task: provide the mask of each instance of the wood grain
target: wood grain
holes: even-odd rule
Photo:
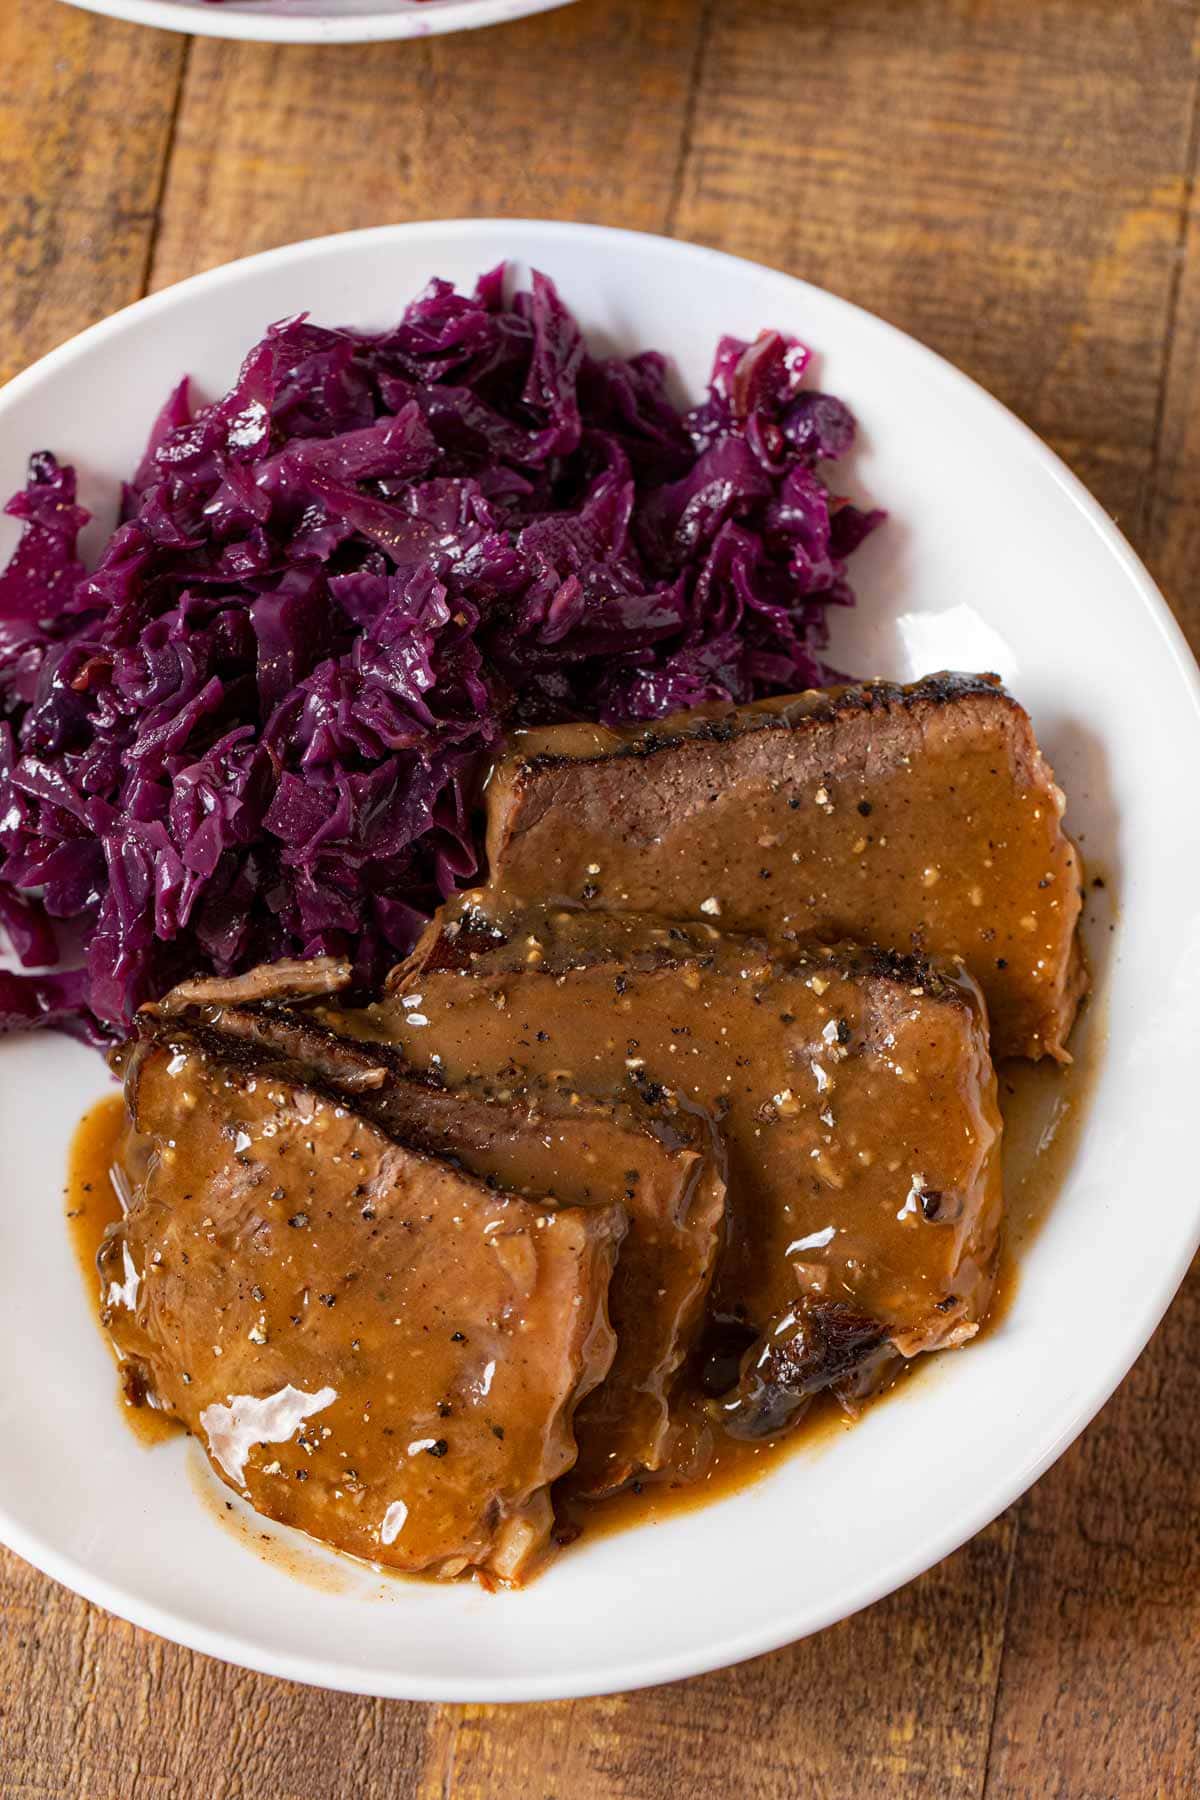
[[[1149,554],[1179,614],[1200,644],[1200,423],[1200,204],[1196,200],[1199,0],[605,0],[474,36],[362,49],[288,50],[184,40],[107,24],[46,0],[8,0],[0,20],[0,87],[1,373],[141,291],[252,250],[316,233],[399,219],[478,213],[570,217],[678,232],[803,274],[895,320],[976,375],[1057,445]],[[1016,1509],[917,1583],[823,1636],[734,1670],[641,1694],[528,1709],[407,1707],[315,1692],[232,1670],[134,1631],[0,1555],[0,1795],[338,1800],[708,1800],[877,1800],[1134,1800],[1195,1794],[1200,1673],[1200,1380],[1192,1348],[1200,1321],[1199,1269],[1135,1372],[1086,1436]]]
[[[137,298],[142,293],[156,222],[163,166],[184,53],[184,39],[105,21],[45,0],[4,0],[0,13],[0,235],[0,381],[84,326]]]
[[[1166,349],[1165,377],[1161,398],[1145,550],[1151,566],[1187,635],[1194,652],[1200,652],[1200,371],[1200,202],[1196,182],[1200,149],[1194,142],[1189,168],[1187,219],[1183,230]]]
[[[1095,1424],[1023,1502],[986,1800],[1029,1795],[1041,1800],[1109,1800],[1113,1795],[1191,1800],[1200,1764],[1200,1545],[1195,1528],[1200,1509],[1200,1369],[1194,1350],[1200,1330],[1200,1269],[1198,1264],[1152,1345]]]
[[[728,0],[713,10],[678,221],[679,233],[787,268],[870,308],[932,345],[979,379],[1055,445],[1122,522],[1139,524],[1152,457],[1165,329],[1185,195],[1196,79],[1195,7],[1140,0],[804,0]]]
[[[423,1766],[428,1709],[321,1692],[249,1674],[179,1648],[135,1629],[76,1598],[6,1553],[0,1559],[0,1796],[12,1800],[294,1800],[412,1800]]]
[[[200,42],[190,57],[153,272],[156,287],[203,266],[294,239],[397,220],[482,215],[563,217],[663,230],[678,179],[686,109],[698,42],[700,8],[686,0],[583,0],[563,11],[483,33],[358,49],[296,50],[283,57],[268,47]]]
[[[438,1751],[430,1757],[421,1800],[567,1800],[572,1797],[660,1800],[664,1796],[738,1795],[738,1800],[810,1800],[843,1794],[861,1800],[945,1800],[978,1793],[990,1729],[1013,1526],[1003,1519],[902,1593],[819,1637],[732,1670],[642,1693],[520,1710],[488,1707],[445,1709]],[[799,1529],[795,1554],[803,1561],[803,1528]]]

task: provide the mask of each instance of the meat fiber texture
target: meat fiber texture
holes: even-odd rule
[[[618,1339],[615,1359],[602,1384],[584,1400],[574,1421],[579,1457],[570,1475],[574,1491],[606,1492],[640,1471],[659,1467],[666,1453],[673,1395],[682,1366],[697,1336],[723,1235],[725,1212],[724,1153],[709,1123],[696,1111],[665,1097],[654,1105],[633,1094],[613,1104],[562,1095],[553,1084],[532,1084],[521,1095],[452,1093],[406,1067],[384,1043],[358,1041],[331,1031],[302,1006],[280,1002],[306,1000],[337,971],[281,966],[224,983],[215,979],[184,984],[138,1020],[141,1031],[186,1053],[188,1045],[224,1068],[253,1073],[265,1095],[276,1080],[325,1092],[409,1150],[447,1162],[501,1189],[568,1207],[623,1206],[629,1221],[609,1295],[609,1314]]]
[[[487,1186],[451,1164],[402,1146],[335,1101],[276,1072],[263,1079],[193,1042],[139,1044],[125,1084],[136,1134],[130,1147],[131,1205],[102,1252],[106,1324],[138,1390],[197,1434],[219,1474],[265,1514],[372,1562],[451,1577],[476,1568],[488,1579],[517,1582],[531,1573],[550,1545],[550,1485],[575,1462],[575,1409],[608,1373],[616,1347],[605,1301],[627,1218],[619,1202],[572,1208]]]
[[[873,681],[736,707],[711,706],[638,728],[557,727],[518,735],[488,782],[488,884],[476,904],[502,918],[551,898],[571,906],[713,920],[785,941],[850,938],[966,965],[987,998],[994,1054],[1069,1059],[1065,1045],[1088,977],[1076,930],[1081,906],[1080,858],[1061,824],[1065,800],[1040,749],[1029,716],[992,676],[942,673],[905,686]]]
[[[990,1303],[1002,1217],[1000,1119],[982,999],[969,975],[860,945],[773,947],[749,936],[630,915],[554,911],[527,916],[508,939],[463,905],[434,927],[360,1023],[347,1014],[341,1027],[387,1037],[416,1068],[432,1070],[452,1088],[488,1081],[520,1093],[530,1081],[559,1081],[568,1092],[603,1098],[630,1092],[675,1093],[717,1120],[729,1156],[727,1234],[710,1301],[710,1316],[757,1339],[745,1389],[725,1423],[756,1436],[792,1423],[815,1391],[842,1382],[879,1349],[904,1357],[959,1344],[975,1335]],[[755,1360],[774,1343],[788,1349],[759,1368]]]

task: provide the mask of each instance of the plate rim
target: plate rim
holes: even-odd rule
[[[427,12],[406,6],[403,12],[373,15],[288,16],[182,5],[179,0],[66,0],[67,5],[100,16],[185,35],[240,41],[325,45],[416,40],[507,23],[572,4],[574,0],[447,0],[435,11]]]
[[[249,1640],[178,1616],[93,1574],[76,1557],[44,1547],[0,1506],[0,1540],[41,1572],[109,1612],[174,1643],[255,1672],[335,1691],[420,1701],[509,1703],[621,1693],[710,1673],[814,1635],[903,1587],[975,1537],[1041,1477],[1090,1424],[1125,1378],[1169,1308],[1200,1244],[1200,1206],[1161,1283],[1136,1309],[1118,1365],[1077,1402],[1067,1422],[1033,1460],[1016,1465],[1010,1477],[907,1554],[902,1550],[814,1615],[797,1624],[795,1614],[724,1636],[716,1643],[693,1651],[635,1657],[615,1675],[611,1672],[423,1679],[346,1661],[322,1668],[316,1655],[264,1652]],[[769,275],[849,309],[870,329],[918,354],[934,377],[980,401],[1001,428],[1014,429],[1028,456],[1057,487],[1121,566],[1184,685],[1200,732],[1200,673],[1181,628],[1148,570],[1111,517],[1056,453],[993,394],[929,346],[852,301],[769,264],[655,233],[567,221],[491,217],[433,220],[387,225],[301,240],[217,266],[133,302],[58,345],[0,389],[0,419],[42,381],[59,373],[138,319],[149,320],[184,296],[235,283],[255,270],[341,254],[344,248],[397,241],[434,243],[447,233],[468,233],[483,249],[492,239],[519,261],[523,232],[564,241],[600,237],[617,252],[623,243],[702,269],[731,264]]]

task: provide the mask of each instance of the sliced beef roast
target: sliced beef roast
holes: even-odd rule
[[[567,1096],[674,1092],[718,1117],[729,1153],[729,1220],[712,1302],[715,1317],[756,1333],[794,1333],[795,1319],[837,1304],[877,1324],[878,1339],[905,1356],[963,1341],[977,1329],[990,1297],[1001,1214],[998,1114],[982,1004],[970,977],[941,974],[924,961],[851,946],[776,947],[701,925],[669,925],[637,917],[559,911],[528,919],[507,939],[466,909],[430,932],[383,1002],[360,1013],[330,1014],[341,1029],[390,1039],[416,1065],[458,1088],[482,1081],[518,1092],[529,1081],[555,1082]],[[814,1324],[805,1354],[796,1356],[797,1411],[814,1388]],[[831,1381],[848,1376],[840,1355],[825,1359]]]
[[[258,1058],[259,1066],[339,1094],[369,1121],[408,1147],[446,1159],[498,1188],[571,1206],[607,1206],[616,1196],[628,1215],[629,1226],[609,1292],[610,1319],[617,1336],[617,1354],[607,1377],[583,1402],[574,1420],[580,1459],[570,1474],[573,1491],[609,1492],[640,1471],[659,1468],[668,1448],[671,1396],[682,1364],[698,1333],[723,1231],[725,1208],[724,1153],[706,1117],[666,1096],[651,1105],[635,1094],[614,1105],[566,1097],[552,1084],[533,1082],[519,1097],[452,1092],[409,1069],[388,1045],[355,1043],[289,1007],[222,1005],[203,987],[190,1004],[170,995],[164,1025],[156,1025],[153,1008],[143,1015],[143,1027],[177,1032],[185,1022],[214,1055]]]
[[[788,937],[851,938],[964,962],[986,995],[996,1054],[1066,1058],[1065,1041],[1087,979],[1075,931],[1081,903],[1079,859],[1061,824],[1063,799],[1023,709],[992,677],[937,675],[905,688],[879,681],[733,707],[705,707],[649,725],[618,730],[572,725],[521,734],[488,782],[490,881],[480,902],[502,918],[546,901],[677,918],[712,917],[726,926]]]
[[[399,1144],[332,1096],[170,1036],[138,1046],[126,1077],[135,1134],[128,1160],[132,1188],[127,1216],[101,1251],[107,1322],[133,1384],[197,1435],[220,1474],[261,1512],[371,1561],[451,1576],[475,1567],[492,1579],[519,1581],[546,1548],[552,1518],[548,1486],[575,1461],[572,1414],[608,1372],[616,1346],[604,1303],[627,1218],[619,1202],[565,1208],[490,1187],[456,1166]]]

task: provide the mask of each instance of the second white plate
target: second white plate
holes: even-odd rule
[[[424,37],[496,25],[570,4],[572,0],[67,0],[82,9],[135,23],[203,36],[284,43],[358,43]]]

